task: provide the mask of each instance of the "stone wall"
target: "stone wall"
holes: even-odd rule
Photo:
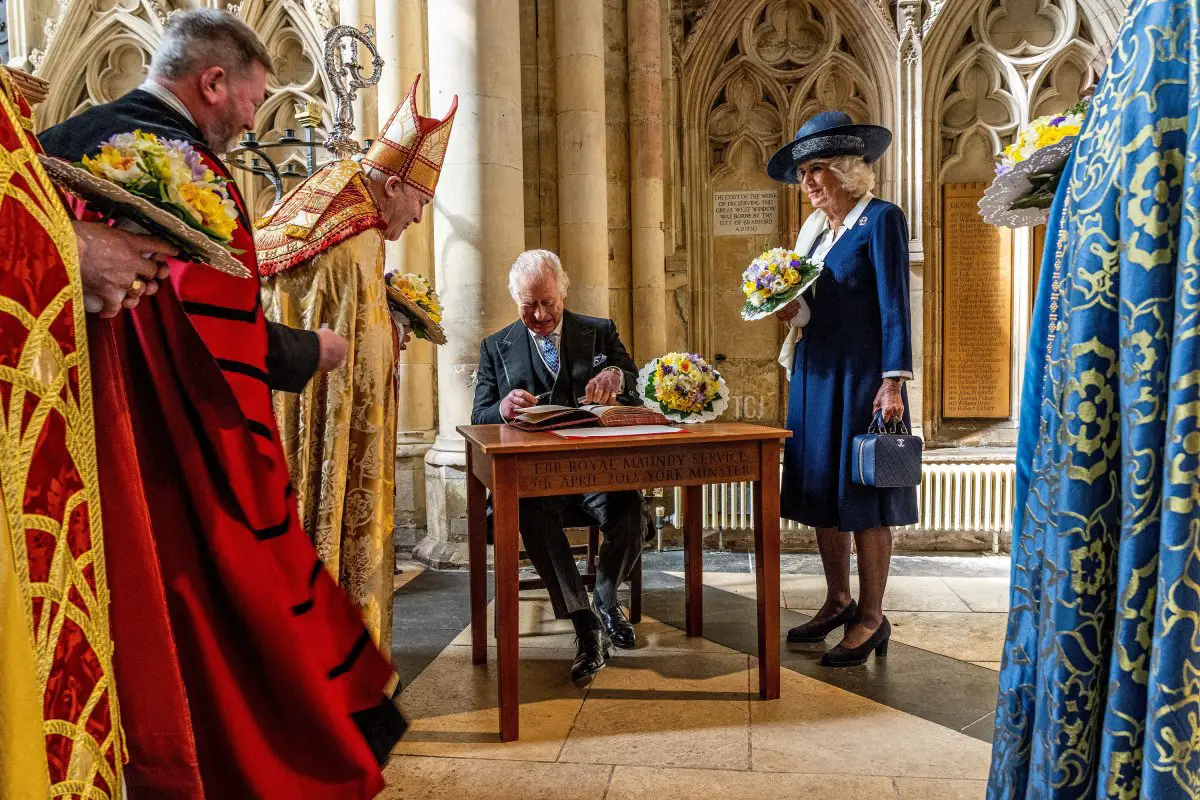
[[[770,322],[747,324],[737,319],[737,274],[758,251],[789,242],[803,213],[798,192],[781,190],[763,176],[766,159],[813,112],[834,107],[897,132],[896,143],[879,167],[879,195],[899,203],[911,219],[912,292],[916,377],[910,387],[915,418],[932,445],[1011,445],[1016,420],[946,420],[942,408],[942,184],[989,180],[994,157],[1029,118],[1068,106],[1101,68],[1124,9],[1117,0],[661,0],[661,107],[651,114],[634,106],[635,81],[629,25],[639,0],[359,0],[248,0],[229,7],[260,32],[280,65],[255,127],[265,137],[295,126],[294,103],[331,96],[318,68],[323,30],[336,22],[377,23],[381,52],[389,64],[386,84],[361,98],[361,135],[370,135],[419,71],[427,76],[422,99],[429,114],[443,114],[453,92],[464,98],[441,189],[425,224],[389,250],[389,265],[433,276],[452,309],[453,344],[436,350],[421,343],[405,354],[401,371],[402,439],[397,456],[398,543],[437,564],[460,562],[465,554],[461,442],[455,442],[454,425],[465,423],[478,340],[514,316],[504,285],[508,265],[521,246],[584,254],[566,268],[580,272],[580,302],[594,293],[644,361],[646,337],[665,330],[665,348],[692,350],[719,361],[735,390],[729,418],[782,423],[787,392],[774,360],[782,332]],[[10,63],[47,77],[53,89],[37,118],[43,127],[138,84],[168,13],[201,0],[93,3],[88,0],[7,0]],[[657,171],[662,179],[662,229],[661,302],[635,306],[637,280],[648,280],[633,240],[648,218],[635,202],[638,178]],[[714,193],[778,190],[776,232],[716,237],[713,230]],[[1012,396],[1018,396],[1038,249],[1034,233],[1018,232],[1013,245]],[[648,171],[633,164],[637,120],[661,117],[661,156]],[[253,205],[260,210],[273,199],[264,182],[239,176]],[[576,34],[580,19],[594,19],[601,38],[559,36],[565,12],[568,33]],[[477,73],[459,72],[452,54],[481,59]],[[661,328],[639,324],[651,309],[661,315]],[[586,203],[572,186],[579,173],[589,191]],[[598,114],[603,123],[591,140],[582,134]],[[965,535],[938,546],[977,546]],[[723,532],[722,543],[738,547],[737,532]],[[562,89],[560,75],[585,82]],[[801,533],[788,544],[806,546]]]

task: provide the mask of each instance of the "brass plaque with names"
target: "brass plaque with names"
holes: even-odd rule
[[[947,418],[1008,419],[1011,415],[1012,322],[1013,306],[1013,239],[1011,230],[987,225],[979,214],[978,202],[988,184],[948,184],[943,187],[943,365],[942,376],[943,416]]]
[[[643,488],[753,481],[760,479],[760,445],[755,442],[734,442],[726,445],[699,444],[687,446],[638,448],[613,454],[575,455],[568,453],[548,453],[537,459],[521,459],[518,470],[518,492],[521,497],[543,496]]]

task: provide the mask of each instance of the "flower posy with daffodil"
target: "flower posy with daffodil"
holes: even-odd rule
[[[686,423],[704,422],[716,418],[724,411],[728,403],[728,389],[723,377],[697,354],[671,352],[652,361],[640,371],[638,384],[647,407],[659,411],[670,419]]]
[[[131,133],[118,134],[105,141],[96,155],[83,157],[80,167],[96,176],[107,180],[175,215],[191,227],[225,246],[231,241],[237,222],[237,209],[226,186],[227,181],[205,166],[196,150],[186,142],[160,139],[154,134],[138,130]]]
[[[440,325],[443,317],[443,310],[438,295],[423,276],[415,273],[388,273],[385,278],[389,300],[395,310],[404,315],[415,336],[439,345],[446,342],[446,337]]]
[[[774,248],[763,253],[752,261],[742,275],[742,289],[746,299],[741,313],[743,320],[759,320],[771,315],[793,300],[814,283],[824,268],[821,264],[785,248]]]
[[[995,168],[996,177],[979,202],[980,213],[988,224],[1013,228],[1036,226],[1045,222],[1068,158],[1085,120],[1089,104],[1086,100],[1073,105],[1062,114],[1036,118],[1019,130],[1012,144],[1003,150]]]

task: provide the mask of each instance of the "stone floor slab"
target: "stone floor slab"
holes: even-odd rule
[[[602,800],[610,780],[612,767],[551,763],[517,763],[487,760],[394,756],[387,765],[384,775],[389,786],[375,800],[470,800],[474,798],[487,798],[491,800],[528,800],[532,798],[554,798],[558,800]]]
[[[895,783],[901,800],[983,800],[986,794],[987,781],[981,780],[921,779],[917,778],[896,778]]]
[[[405,560],[396,565],[401,571],[395,574],[393,580],[393,591],[398,590],[425,571],[425,566],[417,562],[409,560]]]
[[[889,578],[884,598],[884,610],[890,613],[894,611],[925,611],[966,612],[971,610],[958,595],[939,577],[901,577]],[[786,576],[780,579],[785,606],[790,609],[801,610],[818,609],[823,605],[826,595],[826,583],[823,576]],[[851,578],[852,594],[858,595],[858,578],[855,574]]]
[[[489,649],[488,667],[472,665],[470,646],[450,646],[401,694],[401,707],[412,726],[394,750],[395,754],[536,761],[556,761],[583,701],[583,692],[570,682],[569,671],[575,650],[540,649],[524,653],[519,665],[520,737],[516,742],[500,743],[496,681],[496,650]]]
[[[571,621],[555,619],[549,599],[523,594],[519,604],[519,647],[523,654],[528,649],[572,649],[576,647],[574,630]],[[633,651],[616,650],[617,657],[663,652],[686,653],[734,653],[730,649],[702,637],[687,637],[683,631],[659,621],[647,615],[643,615],[642,621],[635,626],[639,646]],[[487,614],[488,641],[490,646],[495,646],[494,603],[490,603]],[[471,644],[471,626],[467,627],[454,638],[452,644],[466,646]]]
[[[1007,624],[1007,614],[994,613],[898,612],[889,612],[887,616],[891,623],[893,640],[956,659],[970,662],[997,661],[1001,659]]]
[[[704,583],[733,593],[752,598],[756,596],[756,575],[752,572],[710,572],[706,570],[703,576]],[[665,574],[682,579],[686,576],[684,572],[672,571]]]
[[[769,774],[705,769],[651,768],[619,766],[614,772],[606,800],[697,800],[701,798],[720,798],[724,800],[754,800],[802,798],[809,800],[891,800],[898,797],[892,780],[886,777],[843,775],[799,775],[779,773]]]
[[[562,762],[748,770],[749,766],[749,660],[744,654],[659,654],[648,654],[626,662],[616,661],[596,676],[560,756]]]
[[[570,619],[558,620],[554,616],[550,600],[535,596],[522,596],[518,603],[518,628],[519,646],[522,650],[526,648],[574,649],[574,630]],[[489,604],[487,612],[487,632],[489,645],[495,645],[494,602]],[[452,642],[456,645],[469,645],[471,641],[471,628],[469,624]]]
[[[990,745],[933,723],[796,673],[783,671],[780,700],[751,703],[752,762],[754,771],[848,774],[916,777],[985,778],[989,767]]]
[[[973,612],[1008,612],[1010,605],[1010,582],[1008,577],[977,577],[973,578],[955,577],[947,577],[944,582],[961,598]]]

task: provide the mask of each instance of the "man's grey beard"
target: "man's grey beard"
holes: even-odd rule
[[[239,145],[240,137],[237,132],[229,130],[223,125],[219,127],[205,132],[205,139],[211,150],[218,155],[223,155],[233,150]]]
[[[213,122],[204,131],[205,142],[216,155],[224,155],[237,147],[240,140],[240,128],[232,120],[232,108],[225,117]]]

